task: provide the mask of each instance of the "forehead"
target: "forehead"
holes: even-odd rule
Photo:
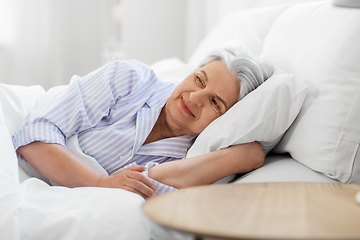
[[[213,61],[199,68],[198,71],[202,72],[206,76],[207,86],[211,88],[214,92],[216,94],[223,99],[224,99],[227,104],[228,108],[229,108],[236,103],[239,95],[240,90],[240,86],[234,75],[230,72],[225,64],[221,61]]]

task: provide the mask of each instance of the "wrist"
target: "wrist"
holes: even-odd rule
[[[95,181],[93,182],[95,182],[94,186],[96,187],[100,187],[104,188],[109,187],[106,180],[108,179],[108,176],[103,175],[99,175]]]

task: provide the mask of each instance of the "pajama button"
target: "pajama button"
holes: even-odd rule
[[[124,159],[124,156],[120,156],[119,159],[121,161],[125,160]]]

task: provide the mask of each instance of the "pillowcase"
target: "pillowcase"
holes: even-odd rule
[[[262,8],[256,8],[237,11],[221,20],[207,35],[200,43],[191,56],[188,61],[188,64],[198,66],[200,61],[201,61],[206,57],[209,52],[223,45],[230,40],[237,40],[251,52],[257,56],[261,54],[264,39],[270,28],[275,20],[287,7],[285,6],[276,6],[278,7]]]
[[[180,83],[183,80],[197,68],[196,64],[192,66],[193,65],[186,64],[181,60],[178,58],[167,58],[156,62],[151,65],[152,70],[156,73],[157,76],[165,81],[170,82],[176,84]]]
[[[34,109],[38,97],[45,92],[44,88],[38,85],[34,86],[22,86],[3,84],[0,83],[0,101],[2,105],[5,120],[11,136],[20,128],[24,119],[29,112]]]
[[[278,153],[289,152],[294,159],[305,165],[330,177],[345,183],[346,182],[360,183],[360,156],[359,152],[360,132],[360,9],[342,8],[332,6],[331,1],[295,5],[283,12],[275,22],[265,41],[263,52],[261,56],[279,67],[285,71],[296,75],[309,86],[309,91],[298,117],[275,149]]]
[[[0,151],[1,155],[0,160],[0,205],[1,212],[0,217],[0,225],[1,223],[0,232],[0,239],[12,239],[16,236],[18,236],[19,223],[18,216],[18,211],[20,200],[18,192],[19,188],[19,183],[17,171],[17,161],[10,135],[7,128],[4,115],[2,109],[3,101],[1,101],[0,108]],[[2,97],[0,91],[0,99]]]
[[[262,146],[267,154],[280,140],[284,133],[289,127],[295,119],[301,108],[307,92],[307,86],[294,75],[286,73],[282,70],[276,69],[271,77],[256,89],[250,93],[232,107],[222,116],[213,121],[197,138],[192,146],[187,153],[187,157],[193,157],[230,146],[249,142],[258,141]]]

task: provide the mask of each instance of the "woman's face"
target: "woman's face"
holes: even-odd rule
[[[174,90],[165,106],[166,116],[166,122],[171,129],[178,135],[197,135],[202,131],[215,119],[223,114],[232,106],[237,102],[240,89],[239,83],[229,71],[224,63],[220,61],[213,61],[196,70],[179,84]]]

